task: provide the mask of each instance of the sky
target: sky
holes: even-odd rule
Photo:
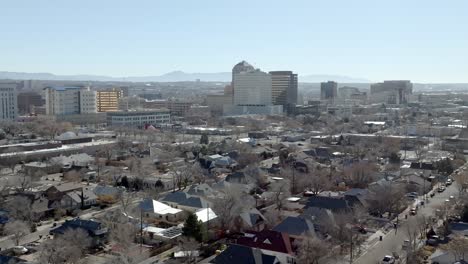
[[[468,0],[336,0],[239,0],[235,1],[213,0],[0,0],[0,71],[37,72],[47,72],[57,74],[83,74],[106,75],[118,77],[159,75],[176,70],[188,72],[228,72],[238,61],[246,60],[262,70],[293,70],[301,75],[318,74],[333,74],[378,81],[389,79],[407,79],[419,82],[468,82]]]

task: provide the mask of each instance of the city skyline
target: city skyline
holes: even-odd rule
[[[241,0],[222,4],[217,1],[187,2],[138,1],[138,3],[80,1],[76,3],[11,1],[3,4],[4,14],[0,19],[3,25],[2,36],[9,41],[0,42],[0,49],[3,59],[0,63],[0,71],[23,72],[48,72],[61,75],[92,74],[120,77],[161,75],[171,71],[198,72],[228,72],[233,63],[244,59],[266,70],[292,69],[300,75],[321,74],[341,75],[378,81],[390,79],[407,79],[424,83],[452,83],[467,82],[468,37],[464,34],[468,19],[465,15],[468,5],[465,1],[452,1],[448,4],[433,0],[408,2],[400,0],[386,3],[377,3],[367,0],[349,2],[339,1],[316,2],[312,1],[297,1],[287,5],[277,1],[257,1],[253,3]]]

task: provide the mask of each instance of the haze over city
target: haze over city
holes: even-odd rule
[[[248,1],[244,0],[236,1],[88,1],[67,2],[59,1],[3,1],[0,22],[3,26],[0,31],[4,40],[0,44],[0,71],[23,72],[45,72],[62,75],[88,74],[119,77],[160,75],[177,70],[192,73],[228,72],[233,62],[247,59],[255,66],[266,70],[283,69],[293,69],[301,75],[321,74],[342,75],[375,82],[387,79],[408,79],[423,83],[456,83],[467,82],[468,37],[466,33],[468,2],[461,0],[455,0],[446,2],[434,0],[397,1],[374,1],[368,0],[346,1]]]
[[[468,1],[441,1],[309,0],[286,1],[154,0],[10,1],[0,3],[0,264],[456,264],[468,264]]]

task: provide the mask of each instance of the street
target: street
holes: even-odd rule
[[[400,219],[397,231],[391,230],[384,236],[382,241],[378,241],[375,245],[366,249],[365,253],[358,258],[354,263],[370,264],[379,263],[385,255],[392,255],[392,252],[395,252],[402,256],[404,255],[402,249],[403,241],[408,239],[407,231],[407,221],[405,221],[405,214],[408,214],[406,210],[404,213],[400,214],[399,219]],[[429,217],[435,216],[435,208],[445,203],[445,200],[452,196],[456,196],[459,194],[455,183],[448,187],[444,192],[438,193],[432,198],[428,197],[428,201],[425,206],[419,208],[417,215],[423,215]],[[408,216],[408,220],[410,218],[416,216]]]

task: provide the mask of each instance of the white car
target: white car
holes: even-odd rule
[[[16,246],[12,248],[12,250],[16,255],[20,255],[25,254],[29,251],[28,250],[26,247],[22,246]]]
[[[395,258],[393,256],[388,255],[384,256],[384,257],[381,263],[384,264],[394,264],[395,262]]]

